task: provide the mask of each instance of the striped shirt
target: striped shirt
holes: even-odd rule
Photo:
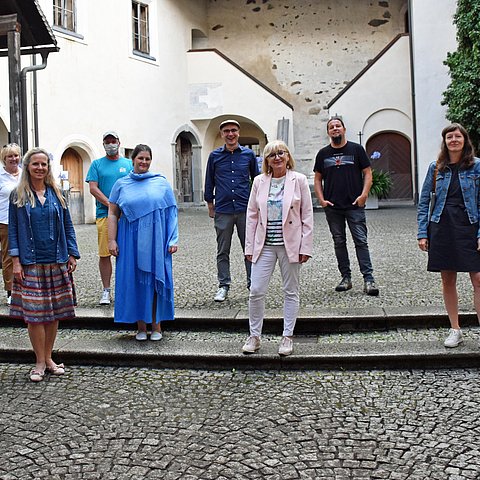
[[[267,224],[265,245],[272,246],[284,245],[282,221],[282,209],[284,193],[285,180],[285,176],[278,178],[272,178],[267,203]]]

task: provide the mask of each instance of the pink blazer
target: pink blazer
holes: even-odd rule
[[[306,176],[298,172],[287,170],[285,182],[282,212],[283,237],[286,251],[290,263],[298,263],[300,254],[311,256],[313,243],[313,210],[310,190]],[[245,249],[245,255],[252,255],[252,262],[256,263],[265,243],[267,222],[267,201],[270,187],[271,175],[262,174],[255,177],[250,195],[247,209]]]

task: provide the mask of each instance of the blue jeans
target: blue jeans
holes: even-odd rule
[[[337,259],[338,269],[343,277],[351,277],[351,273],[350,262],[347,247],[346,228],[347,223],[355,245],[356,254],[360,269],[365,281],[374,281],[373,272],[367,241],[367,233],[366,218],[364,208],[342,210],[328,207],[325,210],[326,217],[334,243],[335,254]]]
[[[246,212],[242,212],[237,214],[233,214],[215,213],[214,223],[217,236],[217,272],[219,287],[229,287],[231,283],[230,266],[230,254],[231,244],[234,228],[236,225],[237,232],[243,252],[245,248]],[[247,277],[247,287],[250,287],[251,266],[251,262],[245,258],[245,265]]]

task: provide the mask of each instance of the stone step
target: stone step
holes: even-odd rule
[[[363,331],[384,331],[400,328],[418,328],[449,327],[448,318],[443,307],[416,307],[407,309],[399,307],[384,308],[328,309],[323,310],[304,308],[300,310],[295,329],[295,334],[318,334]],[[188,310],[176,309],[176,319],[172,322],[162,322],[167,326],[171,324],[171,328],[186,330],[192,329],[196,330],[203,329],[209,330],[222,329],[239,330],[245,333],[248,329],[248,311],[244,309],[206,309]],[[77,308],[76,313],[76,319],[59,323],[61,328],[96,329],[134,329],[136,324],[115,324],[113,318],[113,307],[99,307],[97,308]],[[273,333],[281,331],[283,319],[281,310],[267,310],[265,313],[264,332]],[[9,318],[7,307],[0,307],[0,327],[22,327],[25,323]],[[459,314],[461,326],[478,326],[478,321],[475,312],[464,311]]]
[[[413,329],[398,329],[382,332],[366,332],[314,335],[295,335],[294,354],[288,357],[280,357],[277,352],[281,336],[268,334],[262,336],[262,347],[258,353],[250,355],[242,354],[241,348],[246,338],[246,333],[219,330],[209,331],[185,331],[164,328],[164,338],[158,342],[137,342],[131,330],[97,330],[60,329],[56,340],[54,356],[55,360],[69,365],[78,364],[164,368],[197,369],[298,369],[384,369],[397,368],[406,369],[480,367],[480,327],[464,328],[465,340],[458,348],[450,349],[443,347],[443,341],[448,333],[447,328]],[[34,363],[34,357],[25,327],[2,327],[0,331],[0,362],[21,363]]]

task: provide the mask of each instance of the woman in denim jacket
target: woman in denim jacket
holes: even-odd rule
[[[457,272],[468,272],[474,289],[474,305],[480,320],[480,238],[479,223],[480,201],[480,160],[475,158],[472,144],[465,128],[459,124],[453,123],[442,130],[443,141],[437,161],[430,164],[422,190],[417,212],[418,228],[418,245],[421,250],[428,252],[428,261],[427,270],[441,273],[444,303],[449,317],[451,328],[448,336],[444,343],[444,347],[457,347],[463,340],[463,335],[459,325],[458,313]],[[435,194],[432,207],[430,203],[433,190]]]
[[[9,253],[13,261],[13,273],[14,277],[10,316],[24,320],[28,327],[29,337],[36,356],[36,364],[30,375],[31,381],[38,382],[42,380],[46,371],[53,375],[63,375],[65,370],[63,364],[58,365],[51,359],[59,321],[74,318],[75,293],[72,275],[79,255],[74,229],[66,203],[53,177],[48,152],[39,148],[33,148],[24,156],[21,178],[17,187],[10,196],[8,233],[9,245]]]

